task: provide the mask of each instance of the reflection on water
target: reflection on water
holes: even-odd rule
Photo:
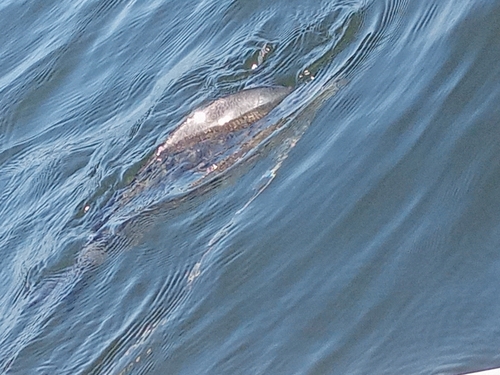
[[[0,5],[3,53],[0,59],[0,214],[1,284],[0,367],[7,373],[115,374],[214,373],[339,373],[434,373],[453,374],[499,366],[496,291],[498,279],[499,145],[497,134],[499,6],[491,2],[334,1],[315,3],[298,1],[266,3],[191,1],[179,8],[167,0],[149,4],[108,1],[97,4],[85,1],[69,6],[54,2]],[[151,188],[132,190],[134,178],[154,151],[195,107],[246,88],[274,85],[296,88],[263,119],[242,130],[212,138],[169,155],[168,173]]]

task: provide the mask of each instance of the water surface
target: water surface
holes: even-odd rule
[[[9,374],[455,374],[500,366],[500,304],[497,297],[500,278],[500,144],[498,128],[500,113],[500,3],[493,1],[450,1],[412,2],[404,0],[343,1],[235,1],[139,2],[82,0],[78,2],[3,1],[1,5],[0,112],[0,369]],[[258,125],[269,131],[259,137],[247,137],[225,153],[241,150],[226,169],[208,175],[201,170],[183,169],[168,185],[141,195],[124,205],[105,222],[111,239],[104,257],[83,274],[75,267],[105,211],[154,151],[193,108],[245,88],[265,85],[295,86],[295,90]]]

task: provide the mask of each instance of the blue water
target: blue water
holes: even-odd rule
[[[500,284],[500,2],[496,1],[448,1],[412,2],[405,0],[342,1],[116,1],[6,1],[0,5],[0,276],[0,372],[14,374],[457,374],[500,366],[500,304],[497,291]],[[114,203],[152,153],[191,111],[203,104],[245,88],[267,85],[294,86],[295,90],[261,122],[267,136],[246,139],[228,168],[210,173],[189,169],[176,174],[170,185],[153,189],[122,205]],[[110,205],[116,209],[104,225],[109,236],[102,253],[86,251]],[[92,266],[82,270],[78,265],[90,255]]]

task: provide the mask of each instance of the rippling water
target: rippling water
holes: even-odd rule
[[[0,4],[0,107],[0,277],[0,371],[11,374],[454,374],[500,366],[500,305],[497,288],[500,282],[500,41],[500,2],[491,1],[450,1],[412,2],[405,0],[343,1],[170,1],[136,2],[132,1],[20,2],[9,0]],[[264,85],[295,86],[295,90],[263,120],[266,136],[249,140],[228,168],[212,174],[187,169],[177,175],[167,190],[150,191],[127,203],[105,223],[113,238],[97,263],[82,275],[76,266],[102,215],[155,149],[195,107],[244,88]]]

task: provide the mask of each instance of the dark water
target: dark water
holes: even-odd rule
[[[157,2],[83,1],[6,1],[0,5],[0,221],[0,370],[9,374],[454,374],[500,366],[500,220],[500,3],[496,1],[217,1]],[[75,267],[102,214],[154,150],[190,111],[203,103],[247,87],[277,84],[298,87],[263,121],[267,136],[248,140],[230,167],[212,175],[186,168],[167,186],[140,196],[124,205],[105,223],[112,239],[98,264],[83,274]]]

